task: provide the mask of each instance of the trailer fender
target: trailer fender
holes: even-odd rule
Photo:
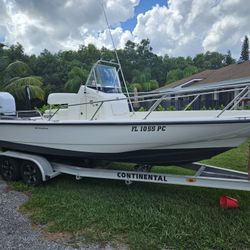
[[[44,181],[46,181],[60,174],[60,173],[55,171],[49,161],[44,157],[37,155],[29,154],[13,151],[6,151],[0,153],[0,156],[4,156],[9,157],[16,159],[26,160],[35,163],[41,172],[43,182]]]

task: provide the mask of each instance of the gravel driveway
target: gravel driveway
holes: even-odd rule
[[[31,224],[30,220],[20,213],[18,211],[18,207],[25,202],[29,198],[24,194],[19,192],[11,191],[7,190],[7,184],[0,178],[0,250],[8,250],[12,249],[23,250],[63,250],[70,250],[75,249],[53,241],[43,239],[41,231],[37,228],[34,229]],[[85,246],[80,245],[82,244],[76,244],[79,246],[77,249],[86,249],[90,250],[103,249],[113,249],[109,244],[103,247],[96,244]]]
[[[18,212],[18,207],[25,202],[29,198],[24,194],[13,191],[8,191],[6,183],[0,178],[0,249],[6,250],[11,249],[26,250],[30,249],[35,250],[53,249],[57,250],[62,249],[69,250],[74,248],[67,247],[63,245],[58,244],[52,241],[48,241],[41,239],[41,233],[36,229],[34,230],[29,220],[24,216]]]

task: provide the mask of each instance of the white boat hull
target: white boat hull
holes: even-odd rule
[[[130,122],[118,121],[69,121],[65,122],[45,121],[8,121],[2,120],[0,123],[0,146],[5,149],[31,152],[53,157],[68,157],[122,161],[142,163],[167,164],[191,162],[207,158],[239,145],[247,139],[250,134],[250,119],[240,119],[236,120],[224,119],[206,121],[198,120],[190,122],[186,121],[172,121],[168,122],[158,121],[134,121]]]
[[[181,98],[194,96],[188,91],[185,95],[185,90],[166,93],[143,96],[136,98],[139,103],[144,97],[146,101],[151,101],[152,105],[148,112],[131,112],[132,108],[131,98],[127,98],[122,92],[119,75],[114,64],[105,65],[97,62],[92,68],[85,86],[81,86],[78,93],[53,93],[48,96],[48,103],[51,107],[39,118],[21,119],[17,117],[4,117],[0,121],[0,147],[5,150],[14,150],[44,155],[48,157],[58,158],[102,160],[117,161],[124,161],[149,164],[180,164],[205,159],[230,149],[236,147],[250,137],[250,110],[233,110],[249,92],[249,86],[241,86],[241,91],[223,110],[185,111],[155,111],[158,105],[165,99],[171,100],[172,96]],[[200,88],[191,103],[191,105],[202,93]],[[204,94],[212,94],[207,89]]]

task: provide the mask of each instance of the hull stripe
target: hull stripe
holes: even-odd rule
[[[0,120],[0,126],[9,125],[7,126],[11,125],[40,126],[66,126],[70,125],[77,126],[121,126],[126,125],[130,126],[137,125],[137,126],[144,125],[192,125],[203,124],[207,125],[218,124],[247,124],[247,122],[250,126],[250,119],[241,119],[237,120],[222,120],[200,121],[155,121],[131,122],[87,122],[89,123],[84,122],[76,123],[72,122],[66,123],[68,122],[34,122],[30,121],[24,122],[15,122],[17,121],[9,122],[1,122]]]
[[[29,145],[23,144],[13,143],[5,141],[0,141],[0,147],[4,150],[16,150],[16,151],[32,153],[42,155],[52,159],[69,160],[76,161],[74,160],[80,161],[85,159],[100,160],[141,163],[150,164],[161,164],[165,165],[172,164],[180,164],[193,162],[198,161],[209,158],[213,156],[231,149],[231,147],[205,148],[176,149],[149,150],[140,150],[118,153],[106,153],[82,152],[66,150],[43,147]]]

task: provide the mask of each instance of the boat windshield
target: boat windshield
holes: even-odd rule
[[[121,93],[121,86],[119,78],[117,71],[115,67],[101,64],[96,64],[91,70],[90,74],[87,81],[86,86],[91,87],[89,88],[94,88],[107,93]]]

